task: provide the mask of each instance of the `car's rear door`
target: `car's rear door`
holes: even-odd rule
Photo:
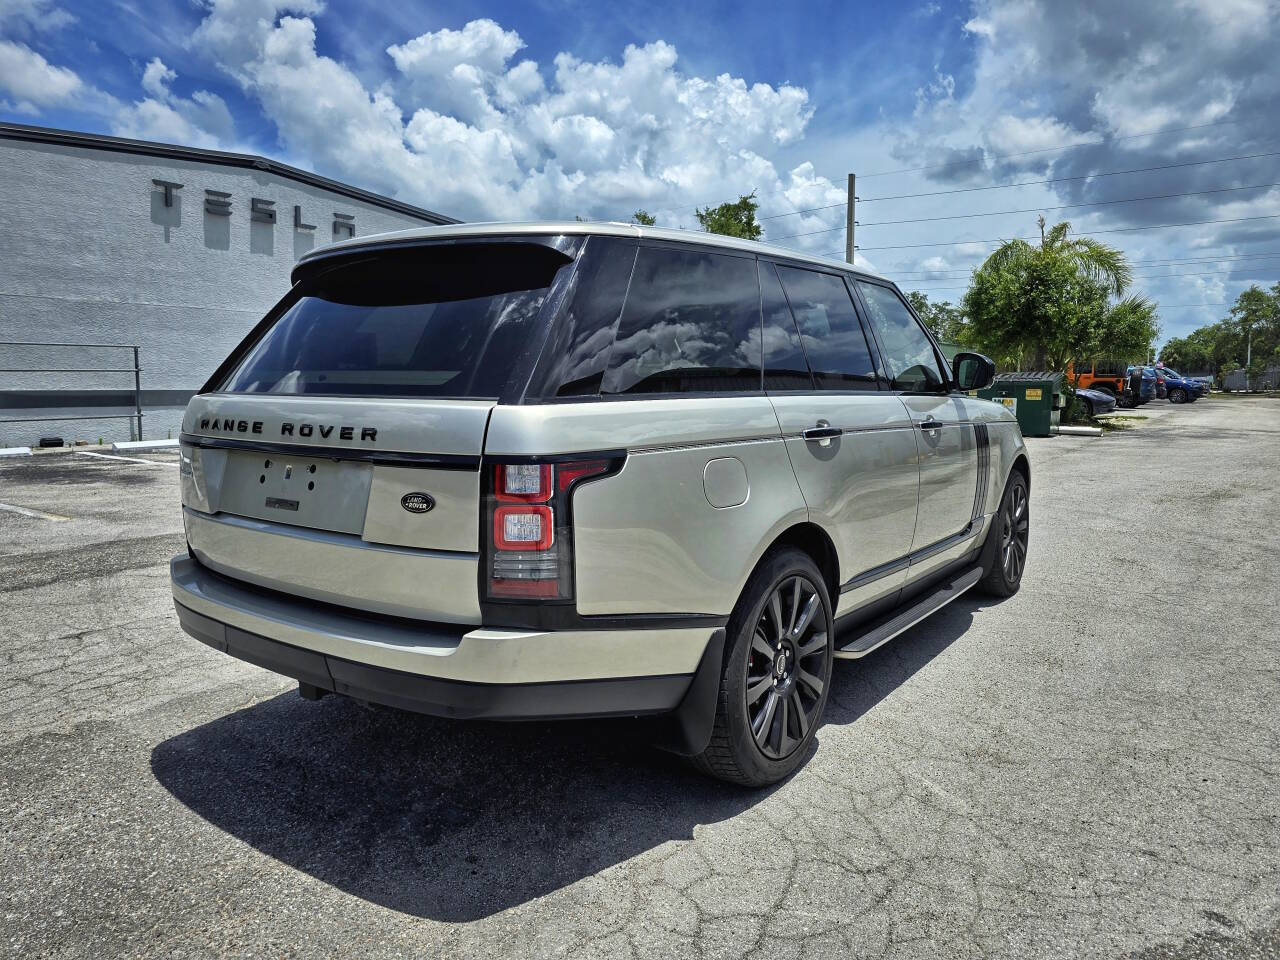
[[[916,520],[919,480],[914,432],[904,404],[878,382],[871,348],[841,274],[761,261],[765,385],[777,414],[795,473],[809,509],[810,519],[833,535],[843,587],[838,613],[895,592],[903,583]]]

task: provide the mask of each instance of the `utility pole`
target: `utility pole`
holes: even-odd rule
[[[1249,369],[1251,365],[1251,343],[1252,323],[1247,329],[1247,347],[1245,371],[1245,388],[1246,392],[1250,389],[1249,376]]]
[[[856,175],[851,173],[848,176],[848,186],[846,234],[846,262],[853,264],[855,260],[856,245],[855,241],[856,213],[856,196],[855,189]]]

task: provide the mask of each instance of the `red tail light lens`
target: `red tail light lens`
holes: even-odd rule
[[[573,594],[572,517],[572,494],[577,483],[615,471],[621,464],[621,458],[549,463],[498,463],[486,472],[487,481],[484,502],[487,548],[484,560],[488,599],[572,600]]]

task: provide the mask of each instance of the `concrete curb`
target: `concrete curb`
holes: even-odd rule
[[[0,448],[0,457],[7,457],[28,456],[32,455],[32,451],[30,447],[13,447],[9,448]]]
[[[117,453],[153,450],[176,449],[180,443],[175,439],[161,440],[117,442],[111,445],[111,451]]]

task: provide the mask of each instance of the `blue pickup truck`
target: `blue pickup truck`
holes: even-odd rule
[[[1208,392],[1208,385],[1202,381],[1184,377],[1170,367],[1163,367],[1168,402],[1177,404],[1194,402]]]

